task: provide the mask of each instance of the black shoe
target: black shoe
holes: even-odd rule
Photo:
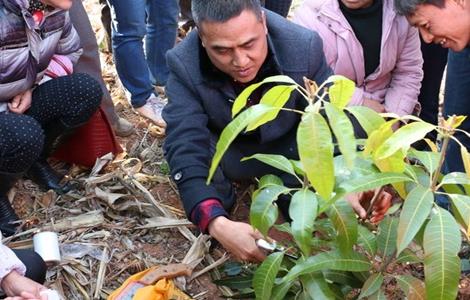
[[[35,162],[27,173],[27,177],[34,181],[36,183],[42,188],[48,190],[52,189],[59,194],[64,194],[72,190],[72,186],[68,183],[62,184],[59,182],[62,180],[63,176],[57,173],[47,162],[47,158],[57,150],[59,146],[68,140],[75,130],[78,127],[82,125],[72,126],[65,125],[61,120],[56,120],[47,124],[44,129],[45,138],[43,150],[37,162]]]
[[[14,210],[11,205],[7,197],[5,196],[0,196],[0,230],[3,236],[7,237],[12,235],[16,233],[18,225],[15,221],[19,221],[19,218]]]
[[[16,181],[22,174],[20,173],[14,173],[0,172],[0,230],[4,236],[9,236],[14,235],[17,229],[18,225],[11,223],[20,220],[11,205],[8,199],[7,194],[12,187]]]
[[[41,160],[34,163],[28,171],[27,176],[36,183],[42,188],[46,190],[53,190],[60,194],[64,194],[72,190],[72,186],[68,183],[62,184],[60,183],[63,177],[59,174],[44,160]]]

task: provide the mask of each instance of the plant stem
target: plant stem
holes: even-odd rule
[[[389,256],[385,257],[385,259],[379,270],[379,273],[383,273],[391,262],[392,262],[397,252],[396,250]]]
[[[375,189],[373,198],[371,199],[370,204],[367,210],[366,214],[366,218],[367,220],[372,210],[374,204],[383,190],[383,187],[381,187],[376,189]]]
[[[450,138],[450,136],[451,135],[447,134],[445,136],[444,134],[443,147],[442,145],[440,160],[439,159],[438,167],[434,173],[433,179],[431,185],[431,190],[434,192],[436,192],[436,188],[437,182],[439,175],[441,172],[445,158]]]

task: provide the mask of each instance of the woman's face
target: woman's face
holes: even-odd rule
[[[72,0],[39,0],[43,3],[50,6],[64,10],[69,10],[72,5]]]
[[[374,0],[342,0],[340,1],[344,4],[343,5],[350,9],[359,9],[368,7],[372,5],[373,1]]]

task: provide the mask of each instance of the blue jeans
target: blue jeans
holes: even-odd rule
[[[447,70],[447,74],[445,91],[444,112],[445,117],[453,114],[466,116],[470,115],[470,46],[460,52],[456,52],[449,50]],[[445,173],[454,172],[461,172],[465,170],[461,159],[460,146],[452,140],[448,148],[444,168]],[[470,138],[458,131],[455,136],[468,150],[470,147]],[[467,118],[459,128],[470,133],[470,119]]]
[[[113,54],[118,74],[124,86],[131,93],[131,104],[136,108],[144,105],[153,91],[153,84],[165,86],[169,73],[165,57],[166,52],[174,46],[176,39],[179,9],[178,0],[108,0],[112,17],[112,32]]]

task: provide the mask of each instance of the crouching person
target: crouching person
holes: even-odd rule
[[[291,77],[301,85],[304,76],[320,83],[325,81],[332,73],[326,63],[320,37],[315,33],[290,22],[276,14],[262,9],[258,0],[236,0],[232,1],[214,0],[192,0],[192,12],[198,29],[193,31],[177,46],[166,54],[170,72],[166,90],[169,101],[162,114],[167,124],[167,136],[164,146],[165,154],[170,166],[173,178],[177,184],[186,212],[191,221],[198,225],[202,232],[208,233],[217,240],[239,260],[262,261],[265,255],[256,247],[256,239],[263,237],[248,224],[230,220],[227,212],[235,202],[232,181],[248,180],[268,174],[280,175],[286,185],[295,186],[295,179],[255,160],[240,162],[241,158],[257,153],[280,154],[292,159],[298,159],[296,140],[296,132],[300,119],[298,114],[281,111],[276,119],[262,126],[254,132],[238,137],[225,154],[211,184],[205,184],[216,143],[222,131],[232,119],[231,114],[233,100],[248,86],[270,76],[283,74]],[[304,110],[306,103],[302,97],[293,93],[285,107],[293,109]],[[266,90],[261,87],[250,96],[250,104],[257,104]],[[283,207],[284,200],[278,202],[284,215],[288,217],[288,207]]]
[[[10,235],[15,231],[16,225],[12,223],[18,219],[6,196],[8,191],[19,177],[25,174],[45,189],[53,189],[60,193],[68,192],[71,187],[60,183],[62,176],[55,172],[47,162],[47,158],[78,127],[87,122],[99,105],[102,94],[99,84],[88,75],[80,74],[73,74],[73,65],[79,57],[81,51],[78,37],[70,22],[67,10],[72,4],[72,0],[0,0],[0,68],[1,72],[0,81],[0,226],[5,235]]]

